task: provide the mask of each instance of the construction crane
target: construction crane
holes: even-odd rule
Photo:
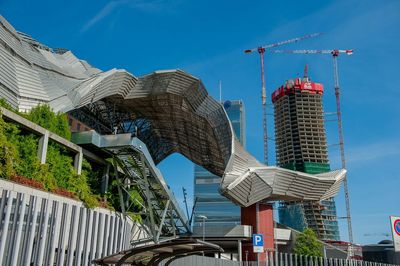
[[[340,101],[340,90],[339,83],[338,70],[337,57],[341,54],[352,55],[354,51],[350,49],[344,50],[333,49],[335,50],[272,50],[271,53],[280,53],[303,54],[331,54],[333,57],[334,86],[335,90],[336,104],[336,111],[338,122],[338,129],[339,141],[341,157],[341,164],[343,169],[346,169],[346,163],[344,149],[344,142],[342,122],[342,117]],[[347,178],[347,174],[343,181],[344,185],[344,189],[346,210],[346,217],[348,226],[348,230],[350,246],[348,254],[349,257],[353,256],[353,251],[352,247],[353,239],[351,216],[349,195]]]
[[[294,43],[306,39],[314,37],[321,35],[321,33],[315,33],[311,34],[275,43],[257,47],[258,48],[249,49],[244,51],[247,55],[254,52],[258,52],[260,56],[261,68],[261,77],[262,87],[261,94],[263,110],[263,131],[264,151],[264,163],[268,166],[268,137],[267,124],[266,101],[266,84],[265,77],[264,58],[264,54],[266,50],[272,48],[287,44]]]

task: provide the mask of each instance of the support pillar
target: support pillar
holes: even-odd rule
[[[242,240],[238,240],[238,261],[241,262],[242,262]]]
[[[78,175],[82,174],[81,173],[82,168],[83,154],[82,150],[80,150],[80,152],[75,155],[74,162],[74,167]]]
[[[40,162],[40,164],[45,164],[46,162],[47,151],[48,145],[49,135],[49,131],[46,130],[44,135],[40,137],[38,145],[38,158]]]
[[[273,206],[270,204],[261,203],[257,203],[245,208],[241,208],[241,221],[242,225],[248,225],[252,226],[253,234],[262,234],[264,239],[264,252],[260,253],[253,253],[253,247],[252,242],[243,243],[242,248],[242,255],[247,257],[248,261],[266,262],[266,250],[274,250],[274,229],[273,210]]]
[[[101,193],[103,193],[103,194],[107,192],[108,188],[109,180],[110,164],[107,164],[103,174],[102,176],[101,185]]]

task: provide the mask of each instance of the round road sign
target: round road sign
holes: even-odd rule
[[[226,109],[230,108],[232,104],[231,101],[228,100],[224,102],[224,108]]]
[[[394,225],[393,223],[395,233],[400,236],[400,219],[398,219],[394,221]]]

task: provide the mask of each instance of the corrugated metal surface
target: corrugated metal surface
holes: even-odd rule
[[[0,83],[1,83],[11,91],[17,95],[18,95],[19,91],[18,87],[14,60],[9,51],[7,51],[4,47],[0,45],[0,77]]]
[[[29,59],[26,54],[22,46],[20,39],[15,35],[15,31],[13,27],[0,15],[0,38],[2,42],[11,49],[19,56],[25,60],[29,61]]]
[[[17,77],[17,82],[19,90],[19,96],[24,97],[35,99],[39,99],[46,102],[50,100],[47,94],[44,92],[42,83],[38,73],[33,69],[29,66],[16,62],[15,66]]]
[[[14,28],[4,17],[0,15],[0,22],[5,29],[10,32],[13,36],[14,37],[18,40],[20,40],[19,36],[15,29]]]
[[[6,87],[0,83],[0,99],[7,99],[8,102],[14,109],[18,108],[18,102],[17,95],[11,91]]]

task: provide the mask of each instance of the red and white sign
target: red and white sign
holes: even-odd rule
[[[391,227],[393,238],[395,252],[400,252],[400,217],[392,216],[390,217],[391,223]]]

